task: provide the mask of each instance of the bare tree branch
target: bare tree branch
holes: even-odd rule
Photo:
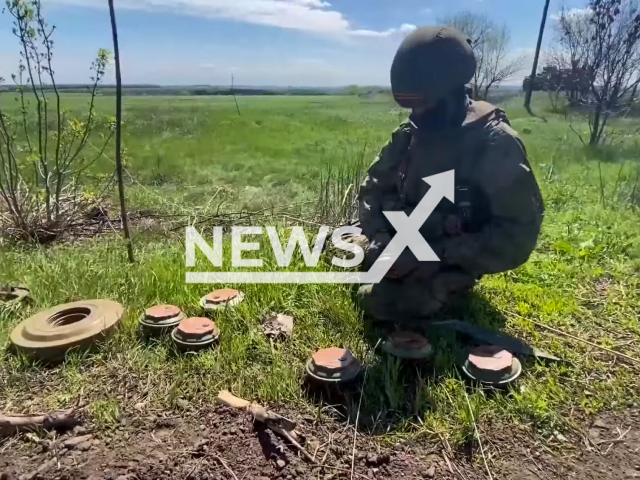
[[[460,30],[471,39],[474,53],[476,57],[477,68],[472,83],[474,97],[486,99],[491,88],[499,86],[503,82],[511,78],[524,68],[525,56],[512,57],[509,52],[511,37],[510,30],[506,24],[500,26],[486,16],[465,12],[441,20],[444,24]]]
[[[589,145],[597,145],[605,139],[605,130],[610,118],[626,110],[627,106],[632,104],[639,81],[640,61],[640,17],[637,0],[590,0],[588,10],[579,14],[563,11],[559,19],[557,30],[557,41],[559,53],[554,58],[563,68],[584,79],[589,88],[577,98],[572,95],[571,100],[586,107],[589,118],[590,135]]]

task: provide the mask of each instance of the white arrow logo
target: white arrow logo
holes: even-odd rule
[[[431,186],[427,193],[417,205],[411,215],[407,216],[405,212],[383,212],[397,232],[387,247],[365,275],[366,279],[363,283],[379,283],[396,261],[407,246],[419,261],[440,261],[438,257],[419,231],[422,226],[438,205],[444,196],[453,203],[455,198],[455,186],[454,169],[440,174],[423,178],[422,180]]]
[[[419,230],[433,212],[444,197],[454,203],[455,187],[454,169],[442,173],[422,178],[431,187],[409,216],[400,211],[383,212],[396,231],[394,237],[370,269],[366,272],[186,272],[186,283],[345,283],[349,284],[372,283],[379,283],[392,267],[407,246],[419,261],[441,261],[421,234]]]

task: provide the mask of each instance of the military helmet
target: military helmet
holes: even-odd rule
[[[471,47],[472,41],[456,29],[445,27],[422,27],[415,30],[403,40],[394,58],[391,69],[391,85],[395,100],[401,107],[410,108],[426,105],[433,105],[457,87],[462,87],[472,79],[476,69],[476,61]]]

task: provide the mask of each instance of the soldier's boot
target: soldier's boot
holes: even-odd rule
[[[431,281],[431,291],[434,297],[438,299],[443,305],[450,305],[469,294],[477,282],[479,277],[473,275],[467,272],[460,270],[450,270],[438,273]]]
[[[393,326],[392,331],[399,328],[414,329],[424,323],[443,306],[442,302],[429,293],[429,285],[422,283],[418,284],[384,279],[380,283],[371,285],[364,285],[359,288],[358,293],[359,303],[364,312],[366,320],[377,324],[388,325],[384,328],[389,329],[389,325]]]

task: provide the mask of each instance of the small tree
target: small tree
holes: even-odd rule
[[[590,40],[593,35],[589,10],[584,11],[562,11],[556,26],[556,32],[558,47],[550,49],[548,56],[548,63],[566,74],[571,80],[572,85],[567,87],[567,91],[570,102],[574,105],[587,102],[590,90],[590,76],[588,66],[588,52]]]
[[[559,20],[559,44],[564,50],[565,64],[575,72],[584,72],[589,86],[588,96],[579,100],[587,107],[590,132],[589,145],[596,145],[602,142],[606,127],[611,117],[629,108],[635,100],[635,95],[640,79],[640,15],[637,0],[590,0],[588,10],[578,15],[563,11]]]
[[[484,42],[477,46],[476,50],[482,60],[478,67],[476,75],[476,88],[481,90],[481,98],[486,99],[491,88],[499,85],[509,79],[524,68],[525,56],[510,57],[508,51],[511,37],[509,29],[506,25],[492,29]]]
[[[11,76],[15,85],[14,92],[4,93],[4,97],[14,96],[18,108],[9,109],[6,102],[0,102],[0,228],[6,233],[40,242],[56,239],[87,206],[86,198],[81,190],[81,184],[86,178],[87,169],[101,157],[113,133],[112,121],[101,121],[94,110],[98,86],[101,82],[110,59],[109,51],[101,49],[91,66],[92,76],[87,113],[81,118],[63,108],[61,96],[56,83],[53,65],[53,34],[56,28],[45,23],[39,0],[7,0],[5,9],[13,18],[13,32],[20,44],[20,58],[16,74]],[[96,134],[96,130],[101,127],[106,133]],[[90,140],[99,142],[96,147]],[[106,183],[100,179],[101,187]]]
[[[491,88],[499,85],[503,82],[511,78],[523,68],[525,56],[511,57],[508,52],[511,36],[507,24],[500,26],[486,16],[465,12],[443,19],[444,24],[461,31],[471,39],[477,65],[476,72],[472,81],[473,94],[475,98],[486,99]]]

